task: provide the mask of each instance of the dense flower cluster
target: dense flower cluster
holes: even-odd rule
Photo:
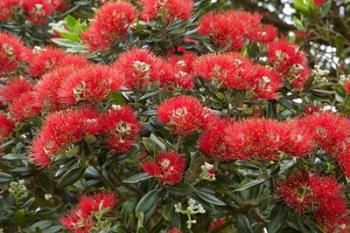
[[[186,20],[190,18],[192,13],[193,4],[193,0],[141,0],[143,10],[141,14],[141,18],[145,20],[151,20],[159,16],[168,23],[178,19],[182,20]]]
[[[106,145],[116,152],[126,152],[132,144],[135,137],[139,130],[139,126],[132,110],[128,107],[121,107],[110,110],[105,113],[101,113],[90,108],[82,108],[75,110],[66,110],[55,112],[49,115],[45,121],[42,128],[38,133],[32,144],[31,151],[31,158],[36,165],[44,167],[49,165],[53,158],[52,157],[60,151],[65,151],[69,146],[82,140],[87,135],[100,135],[104,137],[106,142]]]
[[[2,87],[0,87],[0,101],[4,104],[9,104],[16,100],[21,94],[31,91],[33,87],[32,83],[27,80],[23,77],[19,77],[8,80],[7,83]]]
[[[183,155],[178,154],[174,152],[163,152],[156,156],[154,161],[150,160],[146,161],[141,165],[143,170],[150,175],[160,179],[163,184],[174,185],[182,181],[185,168],[186,162]]]
[[[247,39],[263,43],[271,42],[276,38],[277,34],[277,30],[272,26],[268,25],[264,25],[260,23],[262,16],[256,13],[252,14],[247,12],[239,11],[228,11],[224,12],[210,12],[206,15],[202,17],[199,23],[199,34],[209,35],[212,41],[222,47],[228,48],[234,50],[241,49],[244,45],[244,40]],[[232,25],[236,25],[233,28]]]
[[[0,143],[11,134],[14,128],[14,122],[8,118],[8,117],[5,113],[1,112],[0,113]]]
[[[162,123],[168,124],[172,132],[177,135],[187,135],[192,133],[201,129],[202,125],[202,120],[205,116],[205,112],[203,107],[199,100],[195,98],[188,96],[179,96],[166,100],[160,104],[157,110],[157,114],[159,119]]]
[[[20,66],[25,60],[27,55],[26,50],[22,42],[14,36],[9,34],[0,32],[0,68],[1,66],[0,74],[4,74],[9,73],[16,71],[20,68]]]
[[[0,21],[4,21],[9,19],[13,15],[15,10],[21,6],[21,0],[2,0],[0,3]]]
[[[294,208],[299,214],[311,208],[315,208],[315,212],[316,218],[327,231],[328,232],[338,232],[337,229],[340,230],[350,226],[341,226],[340,222],[344,220],[347,213],[345,200],[340,190],[341,186],[336,181],[336,180],[330,177],[321,177],[317,175],[311,175],[305,172],[299,172],[292,175],[285,181],[281,182],[280,183],[277,188],[277,196],[283,199],[286,203]]]
[[[61,223],[69,230],[75,233],[87,233],[92,231],[97,221],[100,221],[104,214],[114,208],[118,201],[117,196],[113,193],[97,193],[91,196],[83,196],[80,200],[75,209],[73,209],[70,213],[65,216],[61,218]]]
[[[137,15],[137,11],[135,7],[129,3],[125,2],[111,2],[103,5],[97,12],[93,22],[90,26],[88,30],[83,34],[83,38],[84,42],[88,45],[90,50],[104,50],[110,48],[114,44],[122,39],[125,35],[129,27],[136,19]]]
[[[28,20],[34,24],[36,24],[41,25],[46,23],[48,19],[49,16],[52,15],[55,10],[60,10],[64,4],[64,0],[52,0],[54,1],[48,0],[24,0],[23,3],[23,9],[26,14]]]

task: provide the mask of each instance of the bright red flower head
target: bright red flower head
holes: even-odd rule
[[[97,193],[91,196],[83,196],[80,200],[75,209],[74,209],[69,213],[65,216],[61,218],[61,223],[69,230],[75,233],[86,233],[90,232],[95,223],[96,220],[93,215],[99,212],[103,214],[114,208],[114,207],[118,201],[117,196],[113,193]]]
[[[321,6],[327,2],[327,0],[312,0],[312,3],[316,6]]]
[[[58,93],[62,84],[69,76],[75,72],[76,72],[81,68],[74,66],[66,66],[68,67],[59,68],[45,74],[41,78],[34,87],[34,90],[37,94],[37,99],[38,103],[37,104],[45,109],[50,111],[54,111],[59,109],[61,105]]]
[[[276,28],[274,26],[270,25],[262,25],[252,30],[248,35],[248,37],[250,40],[262,43],[268,43],[273,41],[277,38],[278,32]]]
[[[156,56],[148,50],[135,48],[121,54],[118,60],[114,64],[113,66],[117,72],[119,72],[124,79],[128,88],[137,89],[142,88],[154,81],[161,79],[165,72],[163,65],[164,61]]]
[[[8,118],[8,117],[4,112],[0,112],[0,143],[12,133],[14,128],[14,122]]]
[[[135,7],[129,3],[125,2],[110,2],[101,6],[101,8],[96,12],[95,21],[90,25],[90,29],[83,34],[83,41],[88,44],[89,48],[92,50],[103,50],[107,49],[117,42],[121,40],[125,35],[129,27],[136,19],[137,15],[137,11]],[[94,41],[94,37],[97,37],[97,41],[102,42],[100,46]]]
[[[52,4],[50,0],[24,0],[23,3],[23,8],[25,12],[27,15],[28,20],[34,24],[36,24],[41,25],[46,23],[48,18],[53,12],[55,9],[53,4]]]
[[[141,16],[142,20],[152,20],[158,16],[160,16],[168,23],[173,21],[177,19],[186,20],[190,18],[192,13],[193,4],[193,0],[141,0],[142,5],[143,9]]]
[[[214,43],[222,47],[227,47],[233,50],[237,50],[243,47],[244,43],[244,39],[259,27],[260,31],[262,31],[260,25],[261,15],[257,14],[256,13],[252,14],[248,12],[240,11],[226,11],[224,12],[210,12],[201,18],[199,24],[199,33],[204,35],[208,35]],[[259,39],[265,40],[270,39],[272,33],[270,28],[268,29],[270,34],[265,38],[260,37]]]
[[[223,86],[227,88],[232,88],[241,90],[251,88],[253,83],[252,76],[254,69],[252,68],[253,64],[247,59],[235,53],[228,53],[224,54],[210,54],[204,55],[198,58],[193,64],[195,73],[199,76],[203,78],[208,80],[212,80],[220,83],[215,86]]]
[[[19,68],[21,63],[25,61],[26,55],[26,49],[21,41],[14,36],[11,35],[6,33],[1,33],[0,31],[0,65],[1,69],[0,71],[0,75],[3,74],[10,73],[15,71]]]
[[[307,59],[305,54],[301,51],[297,45],[283,39],[278,41],[271,43],[268,49],[268,59],[281,74],[282,76],[286,76],[290,80],[292,88],[301,89],[304,87],[305,83],[308,79],[310,74],[310,70],[307,64]]]
[[[34,117],[40,114],[41,109],[40,106],[36,106],[37,97],[35,92],[31,91],[30,92],[26,92],[22,94],[13,101],[9,108],[9,111],[14,118],[19,121],[23,121],[27,118]]]
[[[87,108],[83,108],[85,109],[69,110],[56,112],[49,114],[45,120],[41,129],[36,136],[32,143],[30,157],[37,166],[45,167],[49,165],[53,156],[60,150],[63,149],[72,144],[79,142],[87,134],[93,133],[101,128],[96,125],[98,122],[98,114],[94,110]]]
[[[193,64],[197,56],[195,53],[185,51],[181,56],[178,56],[174,54],[169,54],[168,57],[168,62],[171,66],[171,71],[173,74],[173,79],[170,81],[173,83],[177,86],[182,88],[189,89],[194,87],[193,79],[195,75],[194,73]]]
[[[4,86],[0,88],[0,96],[1,102],[3,102],[9,104],[14,101],[22,94],[31,91],[33,87],[32,83],[22,77],[17,77],[19,78],[10,79]]]
[[[183,156],[174,152],[162,152],[156,157],[154,161],[147,161],[142,164],[142,169],[147,173],[152,176],[159,178],[162,183],[165,184],[174,185],[181,182],[183,178],[183,174],[185,167],[185,160]]]
[[[62,67],[71,66],[75,65],[76,66],[85,66],[89,64],[87,60],[84,56],[66,53],[62,50],[54,48],[45,48],[38,52],[34,51],[30,58],[28,62],[29,64],[28,72],[30,76],[36,77],[40,77],[46,73],[55,69]]]
[[[97,103],[103,101],[111,91],[115,91],[119,89],[122,84],[122,80],[118,77],[112,71],[109,67],[100,65],[90,65],[73,73],[63,81],[58,94],[60,101],[64,104],[71,105],[82,102],[93,103]]]
[[[119,153],[123,153],[129,150],[134,143],[139,131],[140,126],[136,118],[134,110],[131,108],[126,106],[124,107],[118,107],[118,106],[106,112],[102,118],[103,120],[103,128],[106,135],[105,142],[110,149]]]
[[[14,13],[15,9],[21,7],[22,1],[20,0],[2,0],[0,3],[0,21],[5,21],[9,19]]]
[[[251,72],[252,78],[249,79],[253,80],[254,85],[253,89],[256,96],[261,99],[265,99],[269,100],[272,99],[276,99],[278,94],[279,89],[282,87],[283,83],[282,84],[282,79],[273,69],[261,66],[262,65],[256,65],[252,67],[253,72]]]
[[[199,100],[193,97],[189,96],[177,96],[164,101],[158,106],[157,112],[158,118],[161,122],[169,125],[171,130],[174,134],[181,135],[187,135],[201,129],[201,125],[204,114],[204,109],[202,105]]]

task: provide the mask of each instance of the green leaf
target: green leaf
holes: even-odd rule
[[[256,179],[258,180],[253,180],[249,182],[234,190],[233,192],[237,192],[246,190],[250,188],[261,184],[265,182],[267,180],[263,179]]]
[[[195,191],[196,195],[202,199],[204,201],[211,204],[219,206],[225,206],[226,204],[214,195],[211,193],[207,192],[203,189],[198,189],[196,190]]]
[[[248,218],[244,215],[239,215],[237,219],[236,225],[239,233],[254,233],[253,229],[251,228],[251,224]]]
[[[146,214],[149,211],[155,206],[159,199],[159,191],[158,189],[154,189],[142,197],[136,206],[135,209],[136,214],[140,212],[142,212]]]
[[[11,182],[13,178],[12,177],[11,175],[3,172],[0,172],[0,184],[3,183],[7,183]]]
[[[274,208],[273,208],[271,212],[270,221],[267,226],[268,233],[277,233],[282,232],[283,229],[286,224],[287,221],[288,211],[285,206],[286,205],[280,204],[276,204]]]
[[[74,167],[69,170],[62,176],[58,182],[58,187],[66,187],[72,184],[73,184],[83,176],[85,169],[85,168],[78,167]]]
[[[137,174],[132,176],[128,178],[123,180],[124,183],[135,183],[147,180],[153,177],[150,176],[146,173],[139,173]]]

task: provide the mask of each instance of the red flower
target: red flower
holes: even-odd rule
[[[228,119],[223,119],[217,118],[219,119],[213,120],[211,127],[204,131],[200,138],[198,143],[199,145],[199,149],[206,154],[212,156],[217,157],[224,161],[232,159],[232,153],[233,153],[232,149],[225,139],[226,137],[225,130],[236,123]]]
[[[194,70],[198,76],[200,76],[205,79],[212,80],[219,82],[218,87],[223,85],[227,88],[232,88],[241,90],[243,89],[247,89],[252,87],[252,76],[254,70],[252,68],[252,63],[247,59],[235,53],[228,53],[224,54],[210,54],[199,57],[194,63]]]
[[[193,0],[141,0],[142,5],[143,9],[141,16],[142,20],[151,20],[155,18],[159,15],[168,23],[173,21],[177,19],[186,20],[190,18],[192,13],[193,4]]]
[[[167,232],[170,233],[183,233],[180,229],[176,228],[172,228]]]
[[[129,3],[125,2],[110,2],[105,4],[98,10],[96,14],[94,23],[90,24],[90,29],[84,33],[82,38],[84,42],[88,44],[90,50],[96,50],[100,49],[103,50],[107,49],[115,43],[121,40],[125,35],[129,27],[135,20],[137,16],[137,11],[135,7]],[[102,42],[100,46],[96,42],[100,42],[98,41]],[[94,36],[97,40],[94,43]]]
[[[73,73],[64,80],[58,92],[58,95],[61,102],[65,104],[72,105],[81,102],[93,103],[97,103],[103,101],[111,91],[118,90],[122,84],[122,80],[114,74],[110,68],[106,66],[98,65],[92,65],[81,69],[80,69]]]
[[[282,86],[282,80],[280,76],[273,70],[269,68],[258,65],[252,66],[254,73],[250,74],[253,76],[253,83],[255,83],[254,88],[254,92],[258,98],[270,100],[271,99],[276,99],[278,94],[277,95],[278,91]]]
[[[173,76],[173,80],[170,81],[175,84],[176,84],[176,86],[187,89],[193,88],[194,86],[193,79],[195,75],[194,73],[193,64],[197,56],[195,53],[185,51],[181,56],[177,56],[174,54],[169,54],[168,56],[168,60],[169,64],[171,64]]]
[[[202,105],[199,100],[193,97],[187,96],[177,96],[164,101],[158,106],[157,113],[158,117],[161,122],[169,125],[171,130],[174,134],[181,135],[187,135],[201,129],[202,120],[204,116],[204,110]]]
[[[312,207],[316,200],[311,189],[309,185],[309,175],[304,172],[299,172],[292,175],[285,181],[279,183],[277,189],[276,195],[282,199],[287,204],[293,207],[297,213],[302,213],[307,209]]]
[[[12,133],[14,128],[14,122],[8,118],[6,114],[4,112],[0,112],[0,143]]]
[[[117,107],[108,111],[102,118],[103,120],[103,128],[106,135],[105,141],[108,147],[109,148],[119,153],[123,153],[129,150],[134,143],[135,138],[138,134],[140,126],[137,120],[134,112],[132,108],[125,106],[127,107]]]
[[[27,118],[34,117],[40,114],[40,110],[41,110],[40,106],[36,106],[37,97],[35,92],[29,91],[31,92],[26,92],[22,94],[13,101],[9,108],[9,111],[13,116],[16,120],[21,121],[25,120]]]
[[[345,80],[344,83],[344,88],[348,96],[349,94],[350,96],[350,80]]]
[[[261,25],[253,30],[248,34],[248,38],[253,41],[256,41],[262,43],[266,43],[274,41],[277,37],[278,32],[276,28],[274,26],[270,25]]]
[[[53,4],[52,4],[50,0],[24,0],[23,3],[23,8],[25,12],[27,15],[28,20],[35,24],[41,25],[46,23],[47,22],[47,18],[52,14],[55,9]]]
[[[87,60],[84,56],[72,54],[67,54],[62,50],[54,48],[46,48],[39,52],[33,52],[33,53],[28,62],[29,64],[29,69],[28,71],[29,75],[36,77],[40,77],[46,73],[55,69],[69,65],[81,66],[85,66],[89,64]]]
[[[164,61],[156,56],[148,50],[135,48],[121,54],[118,60],[114,64],[113,66],[121,76],[125,79],[126,84],[128,88],[139,89],[144,87],[154,81],[161,79],[168,72],[163,68]]]
[[[9,34],[0,32],[0,65],[1,69],[0,71],[0,75],[3,74],[10,73],[15,71],[19,68],[21,63],[25,61],[26,55],[26,49],[21,41],[15,37]]]
[[[98,116],[94,110],[86,108],[88,109],[82,109],[62,111],[56,112],[48,115],[36,137],[32,143],[30,156],[35,164],[42,167],[45,167],[49,165],[51,161],[51,157],[55,155],[60,149],[65,149],[66,146],[79,142],[87,133],[92,133],[99,131],[100,127],[95,124],[99,124],[97,120]]]
[[[58,110],[60,107],[60,100],[58,94],[58,92],[63,82],[72,74],[80,69],[80,67],[74,66],[66,66],[68,67],[59,68],[45,74],[42,77],[39,81],[34,87],[34,90],[37,94],[37,99],[38,103],[37,104],[47,110],[52,111]]]
[[[117,196],[113,193],[98,193],[91,196],[83,196],[80,200],[75,209],[74,209],[69,213],[65,216],[61,218],[61,223],[69,230],[75,233],[89,233],[96,221],[93,215],[98,212],[103,211],[102,214],[106,212],[111,210],[115,206],[118,201]]]
[[[205,35],[209,35],[212,41],[222,47],[228,47],[233,50],[237,50],[243,47],[244,43],[244,39],[255,30],[260,25],[261,15],[257,14],[256,13],[252,14],[248,12],[240,11],[227,11],[225,12],[210,12],[202,17],[199,23],[199,33]],[[260,32],[263,29],[259,28]],[[268,29],[269,33],[272,30]],[[268,37],[271,37],[272,32]],[[262,39],[266,41],[266,38]],[[234,27],[231,25],[235,25]]]
[[[273,43],[271,43],[268,49],[268,59],[276,68],[281,74],[283,76],[287,76],[291,81],[291,86],[297,89],[301,89],[304,87],[305,83],[308,79],[310,74],[310,70],[307,64],[307,59],[305,54],[299,49],[297,45],[282,39]]]
[[[226,222],[222,221],[224,220],[220,218],[215,218],[211,224],[210,227],[211,232],[213,232],[220,227]]]
[[[0,21],[5,21],[9,19],[13,14],[16,8],[17,8],[21,7],[22,1],[20,0],[2,0],[0,3]]]
[[[185,168],[185,160],[182,155],[178,154],[174,152],[162,152],[156,157],[154,161],[147,161],[142,164],[142,169],[147,173],[152,176],[159,178],[162,183],[165,184],[174,185],[182,181],[183,177],[183,173]]]
[[[22,77],[17,77],[19,78],[10,79],[6,84],[6,85],[1,88],[0,89],[0,97],[1,101],[6,103],[9,104],[14,101],[22,94],[31,91],[33,87],[32,83],[28,81]]]
[[[316,6],[321,6],[327,2],[327,0],[312,0],[312,3]]]

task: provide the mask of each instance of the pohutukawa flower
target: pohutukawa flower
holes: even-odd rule
[[[268,59],[281,74],[288,77],[291,81],[291,86],[297,89],[301,89],[304,87],[305,83],[308,79],[310,74],[310,69],[307,64],[307,59],[305,54],[301,51],[297,45],[289,42],[283,39],[278,41],[271,43],[268,49]]]
[[[37,98],[36,93],[32,91],[28,92],[25,92],[15,99],[9,107],[9,111],[13,117],[14,118],[19,121],[22,121],[28,118],[33,117],[39,115],[41,110],[40,106],[36,106]]]
[[[320,6],[324,5],[327,1],[328,0],[312,0],[312,3],[316,6]]]
[[[128,88],[134,89],[138,89],[142,88],[151,83],[160,79],[164,76],[165,72],[163,67],[164,61],[156,56],[148,50],[135,48],[121,54],[118,60],[114,63],[113,67],[118,71],[125,81]]]
[[[277,37],[278,32],[276,28],[274,26],[270,25],[262,25],[260,26],[259,26],[253,30],[248,34],[248,38],[252,41],[254,41],[262,43],[268,43],[274,41]]]
[[[41,129],[37,134],[32,143],[30,156],[36,166],[44,167],[48,166],[51,162],[53,155],[54,157],[59,150],[63,150],[70,145],[79,142],[85,135],[97,131],[101,128],[97,125],[92,127],[92,124],[97,124],[100,122],[96,122],[98,115],[94,110],[87,108],[82,109],[61,111],[49,114],[45,120]]]
[[[12,17],[12,16],[14,13],[15,9],[21,7],[22,1],[20,0],[2,0],[0,3],[0,21],[5,21]]]
[[[283,83],[282,84],[282,79],[273,69],[265,67],[258,65],[256,65],[252,67],[254,72],[252,72],[252,79],[256,81],[252,82],[255,83],[254,86],[253,90],[256,96],[261,99],[276,99],[278,94],[279,89],[282,87]]]
[[[40,77],[46,73],[53,70],[61,67],[72,66],[85,66],[89,64],[88,60],[83,56],[74,54],[70,54],[66,53],[62,50],[54,48],[45,48],[38,52],[34,50],[28,62],[29,63],[28,74],[34,77]]]
[[[163,184],[174,185],[181,182],[183,178],[183,175],[186,163],[183,156],[174,152],[161,152],[153,161],[151,160],[144,162],[141,166],[144,171],[150,175],[158,178]]]
[[[170,63],[172,68],[173,78],[174,79],[170,82],[173,83],[177,86],[182,88],[189,89],[194,87],[193,79],[195,75],[194,73],[193,64],[197,56],[195,53],[185,51],[181,56],[178,56],[174,54],[168,54],[168,63]]]
[[[27,80],[23,77],[19,77],[17,78],[11,79],[2,87],[0,87],[0,102],[3,102],[9,104],[16,100],[21,94],[31,91],[33,87],[32,83]]]
[[[126,34],[129,27],[136,19],[137,15],[137,11],[135,7],[129,3],[125,2],[110,2],[105,4],[96,12],[95,21],[91,24],[89,29],[83,33],[82,39],[88,46],[90,50],[105,50],[110,48],[114,44],[122,39]],[[101,42],[100,45],[93,41]]]
[[[0,143],[12,133],[14,129],[14,122],[8,118],[8,117],[4,112],[0,112]]]
[[[186,20],[190,18],[192,13],[193,4],[193,0],[141,0],[143,10],[140,17],[144,20],[151,20],[159,16],[167,23],[171,22],[177,19]]]
[[[257,14],[252,14],[248,12],[240,11],[228,11],[224,12],[210,12],[201,18],[199,24],[199,33],[205,35],[209,35],[212,41],[220,46],[225,48],[229,48],[232,50],[237,50],[243,47],[244,43],[244,39],[260,26],[261,15]],[[236,25],[233,28],[232,25]]]
[[[26,49],[22,42],[14,36],[13,36],[9,34],[0,32],[0,65],[1,69],[0,71],[0,75],[3,74],[10,73],[16,71],[20,68],[21,63],[23,63],[26,57],[27,53]]]
[[[129,150],[134,143],[139,131],[140,126],[137,121],[136,116],[134,110],[127,106],[123,107],[115,106],[102,116],[103,125],[105,136],[105,142],[110,149],[119,153],[123,153]]]
[[[201,103],[198,99],[190,96],[177,96],[164,101],[158,106],[157,113],[158,119],[163,123],[168,124],[171,130],[174,134],[181,135],[187,135],[192,133],[201,129],[202,124],[202,120],[204,116],[204,109]]]
[[[66,66],[68,67],[58,68],[53,71],[44,74],[37,84],[34,86],[34,90],[37,94],[37,105],[42,107],[44,109],[50,111],[54,111],[60,109],[61,105],[60,100],[58,93],[63,82],[71,75],[76,72],[81,68],[78,66]]]
[[[27,0],[23,1],[23,8],[25,12],[27,15],[28,20],[34,24],[36,24],[41,25],[46,23],[48,18],[53,12],[55,10],[54,5],[50,3],[52,2],[49,0]]]
[[[86,233],[90,232],[97,221],[101,221],[101,217],[107,212],[114,208],[118,201],[117,196],[113,193],[102,192],[104,193],[97,193],[91,196],[83,196],[80,200],[75,209],[74,209],[65,216],[61,218],[61,223],[69,230],[76,233]],[[97,214],[100,217],[96,217]]]
[[[217,82],[219,87],[223,86],[227,88],[232,88],[240,90],[247,89],[252,87],[252,63],[247,59],[243,57],[238,54],[232,53],[227,53],[225,54],[212,54],[204,55],[198,58],[194,63],[194,70],[197,75],[205,79],[209,80],[213,80]]]
[[[64,104],[71,105],[76,104],[81,102],[90,103],[98,103],[104,100],[111,91],[115,91],[119,89],[123,82],[121,78],[110,69],[110,67],[99,65],[90,65],[73,73],[68,77],[64,80],[58,92],[59,100]]]

